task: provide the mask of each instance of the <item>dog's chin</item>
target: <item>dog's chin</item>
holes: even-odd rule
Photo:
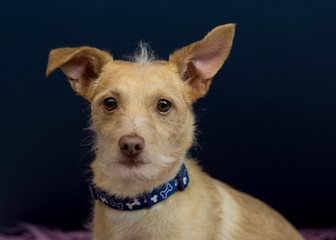
[[[103,172],[106,178],[116,178],[124,180],[131,179],[135,180],[148,179],[146,180],[155,178],[165,170],[174,160],[161,154],[155,154],[155,162],[153,156],[147,153],[148,152],[143,152],[135,158],[128,158],[122,155],[117,152],[113,152],[109,150],[107,150],[102,154],[102,158],[97,162],[97,166],[99,166],[99,171]]]

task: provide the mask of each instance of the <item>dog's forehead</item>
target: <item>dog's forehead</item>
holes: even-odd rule
[[[184,88],[181,80],[178,75],[174,66],[168,62],[164,61],[157,61],[146,63],[136,63],[124,61],[113,61],[105,66],[105,67],[98,85],[97,86],[97,91],[103,91],[111,88],[115,88],[127,90],[136,90],[140,91],[144,89],[153,88],[153,90],[156,88],[165,89],[171,91],[180,91]]]

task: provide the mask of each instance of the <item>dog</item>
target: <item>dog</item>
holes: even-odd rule
[[[94,200],[93,223],[93,240],[169,240],[173,239],[194,240],[304,240],[295,228],[281,215],[261,201],[236,190],[204,173],[195,160],[188,158],[188,151],[195,141],[195,123],[192,105],[196,100],[206,95],[213,78],[229,55],[234,37],[235,24],[227,24],[216,27],[201,40],[175,51],[169,57],[169,61],[160,61],[153,58],[145,44],[141,44],[139,53],[130,61],[116,60],[107,52],[90,47],[66,48],[55,49],[50,52],[46,75],[59,68],[64,72],[75,92],[91,103],[91,127],[96,136],[95,145],[95,159],[91,165],[93,177],[90,187]]]

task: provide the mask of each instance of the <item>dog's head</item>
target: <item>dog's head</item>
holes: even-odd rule
[[[142,46],[142,52],[133,62],[113,60],[112,56],[108,53],[91,47],[67,48],[54,49],[50,53],[47,71],[47,75],[60,67],[67,77],[74,91],[86,99],[91,103],[92,128],[96,134],[96,171],[101,171],[106,175],[121,178],[145,178],[149,179],[177,168],[183,160],[186,153],[193,143],[194,129],[194,118],[192,112],[192,103],[206,94],[213,77],[220,68],[228,56],[231,48],[234,34],[235,24],[228,24],[217,27],[209,33],[201,40],[174,52],[169,58],[169,61],[153,61],[146,52],[146,48]]]

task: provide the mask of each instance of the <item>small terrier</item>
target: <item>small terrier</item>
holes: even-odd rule
[[[192,104],[207,93],[212,79],[227,58],[231,49],[236,24],[226,24],[215,28],[201,40],[176,51],[169,57],[169,61],[157,61],[152,58],[144,45],[140,46],[142,51],[131,61],[114,60],[110,54],[92,47],[61,48],[50,51],[46,76],[59,67],[67,77],[74,91],[89,101],[91,105],[92,128],[96,135],[95,150],[96,157],[91,166],[94,176],[90,186],[92,195],[95,200],[93,223],[93,240],[169,240],[173,239],[192,240],[304,240],[285,218],[262,202],[248,195],[238,191],[204,173],[194,160],[188,158],[188,150],[193,145],[195,128]]]

